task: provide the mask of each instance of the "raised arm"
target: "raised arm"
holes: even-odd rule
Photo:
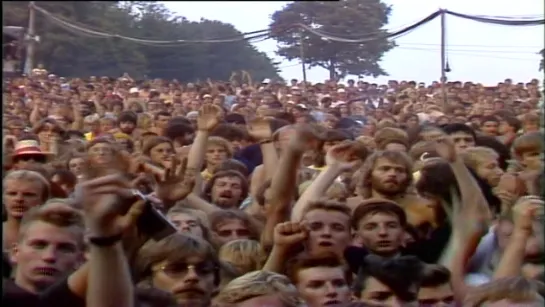
[[[32,126],[35,126],[41,119],[41,117],[39,109],[41,102],[42,101],[34,101],[33,107],[30,115],[29,120]]]
[[[201,171],[203,166],[206,149],[207,140],[211,131],[217,126],[220,120],[221,113],[221,109],[214,105],[204,105],[199,111],[197,122],[197,132],[194,141],[190,148],[188,156],[187,169],[189,171]]]
[[[272,140],[272,129],[270,120],[266,118],[256,118],[248,124],[248,134],[254,139],[259,142],[263,158],[263,166],[258,169],[254,170],[254,174],[252,176],[251,195],[255,196],[256,192],[265,181],[272,178],[275,173],[278,166],[278,156]]]
[[[514,228],[508,244],[504,251],[494,275],[494,279],[517,276],[521,274],[521,270],[524,260],[526,244],[533,231],[533,225],[536,216],[542,216],[545,204],[539,197],[531,196],[527,196],[519,199],[519,200],[512,209],[513,215]]]
[[[109,175],[86,182],[82,187],[82,192],[85,196],[84,205],[86,225],[90,233],[90,251],[88,280],[86,300],[86,307],[105,307],[109,306],[134,307],[134,288],[127,259],[121,241],[123,234],[129,226],[133,224],[144,209],[145,201],[140,200],[130,206],[125,216],[122,209],[124,200],[132,195],[129,188],[131,184],[118,175]]]
[[[83,126],[83,117],[81,111],[81,107],[79,99],[75,99],[73,102],[72,107],[73,117],[73,121],[71,126],[73,130],[82,130]]]
[[[474,217],[479,219],[483,223],[489,224],[492,218],[488,203],[482,193],[478,184],[464,163],[462,157],[456,154],[454,144],[450,138],[444,138],[438,141],[437,150],[440,155],[446,160],[448,161],[456,179],[459,188],[461,201],[459,206],[468,206],[468,209],[472,211]]]
[[[327,168],[318,175],[297,201],[292,211],[291,217],[291,221],[297,222],[302,220],[303,213],[310,202],[320,199],[326,192],[336,178],[344,172],[354,168],[361,163],[356,154],[358,148],[356,142],[349,141],[335,146],[328,151],[326,159]]]
[[[451,190],[452,205],[454,209],[451,215],[452,233],[448,244],[443,253],[439,262],[450,270],[451,274],[451,284],[457,302],[462,303],[468,291],[468,287],[465,283],[466,268],[469,259],[474,253],[480,239],[484,232],[482,225],[479,220],[472,215],[471,210],[462,210],[461,201],[453,187]]]
[[[95,107],[96,111],[96,113],[101,117],[103,117],[104,116],[106,111],[102,104],[101,103],[100,99],[96,96],[92,100]]]
[[[294,222],[285,222],[276,225],[273,230],[274,236],[274,244],[271,252],[262,270],[284,274],[284,267],[287,260],[289,259],[290,253],[294,246],[300,243],[308,237],[304,225]]]
[[[292,140],[284,151],[279,162],[275,168],[277,169],[272,178],[270,190],[270,198],[265,200],[268,204],[267,218],[264,231],[262,232],[261,241],[262,246],[267,249],[272,245],[274,229],[277,224],[285,221],[289,217],[292,201],[294,197],[300,160],[305,150],[304,143],[304,139],[308,137],[312,138],[312,135],[304,136],[309,132],[297,131]]]

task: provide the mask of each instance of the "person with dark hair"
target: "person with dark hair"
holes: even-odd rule
[[[433,307],[454,307],[454,297],[453,290],[450,284],[451,273],[446,267],[439,265],[431,265],[429,264],[424,267],[422,280],[418,294],[418,299],[420,306]]]
[[[130,136],[132,136],[137,126],[138,117],[137,117],[136,113],[135,113],[131,111],[122,111],[118,117],[118,127],[120,131],[121,132],[126,134]]]
[[[484,116],[481,120],[480,132],[487,136],[497,137],[499,132],[499,127],[500,123],[499,119],[495,116]]]
[[[407,256],[391,259],[385,259],[376,255],[369,255],[364,258],[363,264],[359,269],[352,286],[352,291],[357,300],[371,304],[381,304],[378,306],[394,306],[415,307],[419,306],[418,301],[418,294],[424,271],[424,265],[418,258],[411,256]]]
[[[326,254],[314,255],[314,256],[303,254],[295,258],[289,263],[286,275],[290,278],[309,307],[320,307],[349,302],[351,297],[350,286],[352,279],[352,273],[346,268],[341,259],[332,253],[324,253]]]
[[[249,138],[248,133],[242,128],[237,125],[227,124],[220,124],[211,132],[210,136],[220,137],[228,141],[232,148],[235,153],[238,152],[247,145],[247,142]]]
[[[506,116],[501,118],[499,129],[500,136],[497,138],[508,148],[510,148],[512,144],[518,135],[519,130],[523,127],[521,121],[514,116]]]
[[[246,121],[243,115],[236,113],[233,113],[226,115],[225,120],[226,123],[231,124],[236,126],[240,126],[245,127],[246,123]]]
[[[364,243],[364,245],[370,253],[378,255],[385,258],[391,258],[399,255],[403,241],[404,229],[407,223],[407,218],[404,210],[396,203],[391,201],[380,199],[367,199],[360,204],[353,212],[351,222],[352,228],[356,230],[359,237]]]
[[[463,124],[454,123],[452,124],[448,124],[441,127],[446,134],[450,136],[454,143],[457,153],[462,153],[465,149],[476,146],[475,145],[477,137],[475,131],[467,125]]]
[[[190,145],[195,135],[195,131],[191,125],[191,124],[184,121],[180,121],[178,122],[170,122],[165,131],[165,136],[173,142],[175,149],[179,150],[178,149],[184,146]]]

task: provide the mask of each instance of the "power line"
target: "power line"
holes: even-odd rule
[[[332,33],[325,32],[307,25],[301,24],[295,24],[279,29],[273,29],[274,33],[267,29],[254,31],[245,33],[229,38],[221,38],[197,40],[153,40],[137,38],[95,30],[81,24],[77,25],[72,21],[65,18],[56,16],[46,10],[35,5],[30,7],[41,13],[50,21],[56,25],[71,33],[91,38],[116,38],[125,40],[144,45],[156,47],[176,47],[182,44],[197,43],[226,43],[246,40],[255,43],[261,42],[272,38],[280,32],[287,32],[298,28],[310,33],[318,36],[327,41],[331,41],[341,43],[363,43],[386,39],[395,39],[406,35],[414,30],[438,17],[443,12],[459,18],[470,19],[475,21],[502,25],[521,26],[527,26],[545,23],[545,20],[540,19],[536,19],[532,16],[525,15],[517,20],[514,16],[500,16],[470,15],[458,13],[446,10],[444,11],[439,10],[431,14],[417,22],[393,32],[386,30],[368,34],[359,38],[346,38],[340,37]],[[521,54],[527,53],[528,54],[536,52],[511,50],[507,51],[501,50],[477,50],[447,49],[448,53],[455,52]],[[543,47],[533,46],[497,46],[475,45],[448,45],[452,47],[515,48],[530,48],[543,49]],[[425,46],[438,46],[438,44],[424,43],[405,43],[400,46],[406,45]],[[431,49],[399,47],[399,48],[427,51],[436,51]]]
[[[115,38],[122,39],[137,43],[152,45],[166,45],[194,43],[226,43],[265,37],[269,35],[269,30],[267,29],[254,31],[240,34],[235,37],[219,39],[195,40],[151,40],[135,38],[122,35],[109,33],[101,31],[96,31],[75,25],[70,21],[64,20],[39,7],[35,5],[31,8],[41,13],[47,18],[57,25],[66,30],[72,31],[79,31],[81,34],[97,38]]]
[[[462,47],[495,48],[524,48],[529,49],[540,50],[544,48],[544,46],[523,46],[517,45],[518,46],[509,45],[511,46],[503,45],[504,46],[496,45],[490,45],[468,44],[448,44],[448,46],[455,47]],[[406,42],[401,43],[404,45],[426,46],[438,46],[441,44],[435,43],[424,43]]]

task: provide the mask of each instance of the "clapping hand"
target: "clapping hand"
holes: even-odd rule
[[[343,171],[348,171],[354,169],[362,163],[357,154],[359,145],[356,141],[347,141],[340,144],[333,146],[328,152],[326,156],[326,164],[331,167],[337,167]]]
[[[533,221],[538,217],[543,216],[545,209],[545,203],[540,197],[534,196],[525,196],[520,198],[512,208],[514,225],[516,230],[518,230],[530,233],[533,231]]]
[[[222,112],[221,108],[215,105],[203,105],[199,111],[197,122],[197,126],[198,130],[203,131],[211,131],[219,124]]]
[[[258,141],[263,141],[272,139],[272,132],[270,120],[267,118],[262,117],[258,117],[250,122],[248,125],[248,132],[251,137]]]
[[[104,237],[113,236],[125,233],[135,222],[138,217],[142,214],[146,203],[142,200],[134,202],[130,199],[134,198],[134,191],[130,187],[130,181],[119,174],[113,174],[100,177],[87,181],[81,184],[81,200],[85,214],[86,225],[94,236],[102,236]]]
[[[191,171],[186,172],[187,158],[181,161],[174,159],[171,167],[166,170],[165,178],[157,180],[157,186],[154,194],[166,204],[173,204],[183,199],[190,194],[195,184],[197,174]]]
[[[289,142],[289,147],[293,150],[303,152],[310,150],[317,150],[319,146],[319,137],[316,132],[311,126],[307,125],[301,125],[297,127],[295,134],[292,137]]]

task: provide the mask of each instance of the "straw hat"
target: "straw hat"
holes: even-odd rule
[[[32,155],[33,156],[40,156],[47,157],[51,155],[51,153],[46,153],[41,150],[39,145],[37,141],[33,140],[23,140],[16,143],[15,148],[13,154],[13,158],[24,156]]]

